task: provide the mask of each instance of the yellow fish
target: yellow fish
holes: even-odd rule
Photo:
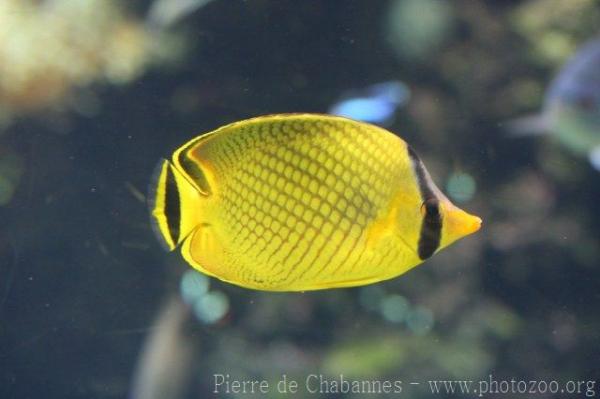
[[[300,291],[364,285],[392,278],[404,273],[461,237],[476,232],[482,221],[454,206],[433,183],[425,167],[411,148],[400,138],[388,131],[372,125],[334,116],[311,114],[284,114],[263,116],[230,124],[191,140],[176,150],[170,160],[162,160],[157,171],[152,194],[151,211],[155,229],[171,251],[180,246],[184,259],[198,270],[227,282],[248,288],[273,291]]]

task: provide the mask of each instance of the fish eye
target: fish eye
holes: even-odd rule
[[[422,214],[424,210],[426,216],[432,217],[436,218],[440,216],[439,205],[439,201],[435,198],[428,198],[423,203],[422,202],[421,209]]]

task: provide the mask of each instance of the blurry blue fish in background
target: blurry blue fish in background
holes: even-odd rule
[[[563,145],[577,155],[588,157],[594,168],[600,171],[600,36],[583,45],[563,67],[551,83],[545,95],[544,104],[541,114],[523,117],[509,123],[508,128],[517,135],[550,133]]]
[[[398,108],[408,102],[410,95],[410,90],[406,85],[398,81],[389,81],[372,85],[360,90],[354,90],[346,92],[339,101],[333,104],[328,111],[329,114],[341,116],[357,120],[387,126],[393,121],[395,113]]]

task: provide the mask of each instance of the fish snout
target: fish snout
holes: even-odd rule
[[[468,213],[459,208],[455,207],[447,210],[446,220],[448,233],[452,241],[477,232],[481,227],[482,223],[482,219],[479,217]]]

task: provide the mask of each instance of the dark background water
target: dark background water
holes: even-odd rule
[[[144,340],[152,331],[157,313],[168,297],[177,296],[180,275],[188,268],[177,253],[164,254],[150,229],[145,202],[134,194],[145,191],[157,161],[194,135],[242,118],[279,112],[325,112],[345,91],[388,80],[400,80],[411,88],[411,97],[389,128],[415,146],[441,187],[458,172],[473,176],[478,188],[473,198],[462,206],[483,218],[484,228],[400,278],[379,284],[375,291],[362,288],[286,294],[249,291],[212,280],[211,287],[225,293],[231,302],[227,316],[214,325],[190,322],[185,333],[194,356],[183,397],[205,397],[211,393],[214,373],[276,382],[284,372],[303,382],[310,373],[361,379],[417,381],[421,387],[403,386],[410,397],[430,397],[427,380],[486,380],[491,373],[496,379],[592,381],[600,375],[599,213],[600,176],[582,156],[572,154],[551,137],[512,138],[503,127],[506,120],[541,109],[544,89],[577,44],[597,34],[598,2],[564,2],[560,10],[554,1],[452,1],[430,12],[446,15],[439,24],[448,26],[436,39],[406,51],[387,27],[393,1],[214,1],[179,21],[171,33],[184,49],[170,60],[145,63],[137,76],[117,85],[100,78],[76,84],[48,103],[22,109],[0,95],[0,105],[13,113],[0,132],[0,156],[20,164],[14,197],[0,208],[0,398],[107,398],[127,396]],[[426,328],[416,331],[406,320],[395,322],[363,299],[368,295],[399,298],[433,318]],[[150,2],[122,2],[129,18],[141,20]],[[81,112],[77,105],[90,97],[96,105],[93,112]],[[412,32],[430,20],[417,12]],[[42,84],[29,97],[47,90]],[[13,29],[32,29],[22,24]]]

